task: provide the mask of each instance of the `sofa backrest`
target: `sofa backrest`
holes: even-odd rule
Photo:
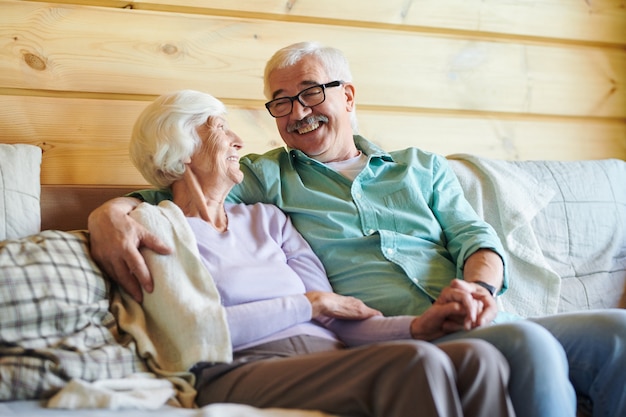
[[[503,297],[503,309],[525,316],[532,316],[587,309],[616,307],[626,300],[622,299],[626,282],[626,161],[614,159],[579,161],[495,161],[464,155],[450,156],[450,162],[458,177],[466,195],[479,214],[492,224],[502,239],[509,256],[511,295]],[[553,273],[560,278],[556,283]]]

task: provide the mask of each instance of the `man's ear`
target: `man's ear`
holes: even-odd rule
[[[353,84],[351,83],[345,83],[344,86],[344,90],[346,98],[346,110],[350,112],[354,110],[355,104],[355,88]]]

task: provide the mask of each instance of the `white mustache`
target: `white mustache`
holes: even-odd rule
[[[305,118],[301,120],[295,122],[287,126],[287,131],[290,133],[299,129],[304,126],[312,124],[316,122],[320,122],[327,123],[329,119],[325,116],[321,115],[314,115]]]

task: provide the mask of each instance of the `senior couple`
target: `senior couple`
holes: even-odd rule
[[[445,158],[413,148],[387,153],[356,134],[355,91],[348,64],[341,51],[313,43],[298,43],[279,50],[267,63],[264,77],[267,106],[287,147],[237,159],[244,142],[227,127],[222,104],[207,94],[183,90],[160,97],[138,119],[131,143],[131,157],[145,178],[166,192],[143,191],[105,203],[89,216],[92,253],[104,269],[138,302],[152,291],[154,284],[138,247],[168,255],[171,249],[128,215],[142,200],[154,204],[169,198],[182,209],[195,235],[202,260],[214,279],[224,305],[233,345],[234,361],[220,364],[199,363],[194,367],[199,406],[213,402],[237,402],[263,407],[311,408],[344,415],[406,416],[413,415],[576,416],[577,398],[592,406],[593,416],[626,416],[626,372],[626,313],[622,309],[558,315],[491,325],[498,314],[494,297],[507,289],[504,251],[493,229],[479,218],[471,208]],[[154,128],[154,119],[162,118],[162,126]]]

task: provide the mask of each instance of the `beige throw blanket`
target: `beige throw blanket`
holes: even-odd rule
[[[170,255],[160,255],[150,250],[142,250],[154,282],[154,292],[144,294],[144,301],[140,305],[124,292],[116,293],[112,302],[112,309],[121,328],[132,335],[136,341],[139,353],[144,358],[153,372],[174,382],[178,390],[178,399],[184,407],[192,407],[195,396],[194,375],[188,370],[198,361],[217,362],[230,362],[232,358],[232,348],[224,309],[220,301],[220,297],[212,278],[200,259],[195,238],[181,210],[170,201],[164,201],[158,206],[142,203],[131,213],[132,217],[163,240],[174,252]]]

